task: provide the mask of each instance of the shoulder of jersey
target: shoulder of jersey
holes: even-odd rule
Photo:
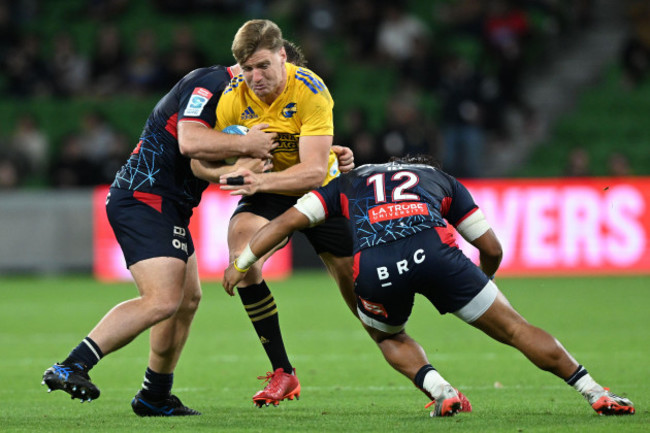
[[[209,89],[214,92],[219,87],[223,87],[224,81],[228,77],[226,69],[221,66],[213,66],[209,67],[204,67],[195,69],[184,76],[184,78],[179,82],[188,87],[200,85]]]
[[[221,66],[215,65],[214,66],[204,67],[197,68],[193,70],[186,74],[184,78],[189,79],[194,79],[203,77],[212,73],[220,71]]]
[[[231,79],[229,84],[226,87],[223,93],[223,95],[225,95],[231,92],[240,86],[244,81],[243,75],[241,74],[236,76],[235,76]]]
[[[302,84],[310,91],[315,94],[327,91],[327,88],[323,81],[314,73],[310,70],[302,67],[297,67],[294,76],[297,82]]]

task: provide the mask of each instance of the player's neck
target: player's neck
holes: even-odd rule
[[[242,71],[240,66],[237,64],[235,64],[229,67],[232,75],[233,77],[236,76],[240,75]]]

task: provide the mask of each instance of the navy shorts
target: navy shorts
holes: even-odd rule
[[[336,216],[328,219],[317,226],[308,228],[300,231],[305,235],[317,254],[328,253],[338,257],[344,257],[351,256],[353,252],[353,243],[352,232],[349,220],[342,216]],[[243,196],[232,216],[242,212],[249,212],[267,219],[271,220],[280,215],[295,204],[299,197],[265,193],[259,193],[249,196]]]
[[[387,244],[362,250],[355,260],[358,271],[355,283],[355,291],[361,318],[366,324],[389,333],[399,332],[405,325],[411,313],[416,293],[420,293],[428,299],[441,314],[459,311],[476,298],[481,300],[479,315],[490,306],[496,295],[496,286],[490,283],[489,299],[477,297],[490,282],[487,276],[457,248],[442,243],[436,229],[429,229],[412,236]],[[468,322],[476,318],[461,317]]]
[[[127,268],[141,260],[157,257],[175,257],[187,262],[189,256],[194,253],[194,245],[188,227],[190,215],[186,209],[173,201],[153,194],[115,188],[111,188],[107,198],[106,207],[107,216],[119,244],[125,257]]]

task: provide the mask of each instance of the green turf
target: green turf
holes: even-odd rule
[[[91,373],[103,393],[99,400],[81,405],[60,391],[49,394],[40,384],[42,371],[52,363],[63,359],[110,307],[136,293],[132,284],[103,285],[87,278],[0,278],[0,338],[2,379],[0,383],[0,431],[45,431],[78,432],[130,431],[165,432],[228,431],[239,432],[390,431],[537,432],[640,432],[649,430],[649,331],[650,277],[526,279],[503,279],[497,282],[516,308],[532,322],[552,332],[590,371],[592,375],[615,392],[628,395],[638,407],[635,417],[598,417],[579,395],[552,375],[538,371],[513,349],[498,344],[452,316],[441,317],[420,297],[407,330],[424,345],[434,366],[472,401],[475,412],[446,419],[431,419],[423,406],[428,401],[409,381],[392,370],[349,312],[329,279],[322,272],[298,273],[287,281],[272,283],[284,329],[286,343],[302,383],[301,401],[284,402],[277,408],[254,409],[250,398],[260,385],[256,378],[268,369],[268,363],[238,300],[227,297],[218,283],[204,284],[204,299],[176,374],[175,391],[186,404],[203,412],[203,416],[180,419],[140,419],[132,413],[128,403],[140,386],[147,359],[147,338],[143,335],[124,349],[107,357]]]

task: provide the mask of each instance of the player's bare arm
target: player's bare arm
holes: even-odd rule
[[[263,256],[284,240],[290,234],[297,230],[303,229],[309,226],[310,222],[307,216],[300,212],[296,208],[292,207],[260,229],[252,238],[247,249],[232,263],[228,267],[225,271],[222,283],[223,287],[230,296],[234,296],[234,289],[239,282],[243,279],[248,269],[258,258]]]
[[[482,235],[470,243],[479,250],[480,269],[489,277],[494,276],[501,262],[503,254],[501,245],[496,235],[491,228]]]
[[[477,208],[466,217],[456,228],[459,234],[468,242],[479,250],[480,268],[488,277],[492,278],[495,274],[501,262],[503,254],[500,242],[480,209]]]
[[[265,159],[271,157],[271,151],[277,146],[276,139],[278,133],[264,132],[264,129],[268,128],[269,124],[259,124],[252,127],[246,135],[237,135],[227,134],[209,128],[202,123],[191,121],[181,121],[178,125],[178,141],[181,154],[189,158],[216,161],[233,157],[248,156],[255,158]]]
[[[253,173],[260,173],[272,168],[272,163],[268,160],[264,160],[256,158],[240,157],[234,165],[228,165],[221,161],[210,161],[191,159],[191,168],[194,175],[199,178],[214,183],[219,183],[220,177],[241,169],[249,170]]]
[[[276,193],[299,192],[311,190],[321,186],[327,174],[329,153],[332,143],[332,136],[304,136],[300,138],[299,147],[300,162],[282,171],[257,174],[238,170],[228,175],[220,177],[221,189],[231,191],[231,195],[251,195],[259,192]],[[227,177],[244,176],[244,186],[227,185]]]

